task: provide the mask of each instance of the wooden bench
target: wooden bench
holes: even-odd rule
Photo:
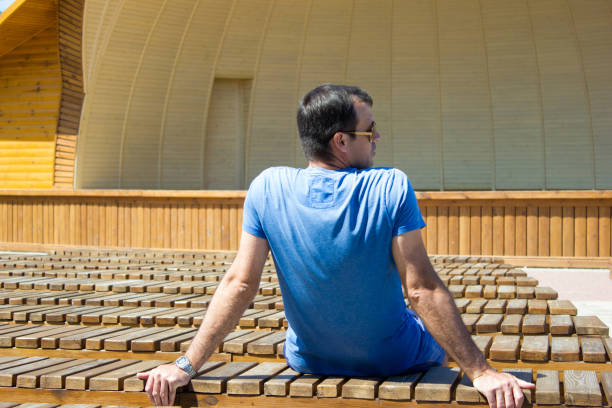
[[[358,378],[301,374],[294,371],[283,362],[234,362],[230,363],[206,362],[187,388],[177,394],[177,405],[190,406],[209,403],[290,406],[316,401],[317,406],[378,406],[385,401],[407,406],[424,403],[453,403],[481,405],[486,401],[473,387],[470,380],[453,367],[435,367],[423,372],[380,378]],[[123,404],[148,405],[147,396],[143,391],[144,383],[135,376],[136,372],[146,371],[163,362],[156,360],[141,361],[136,359],[79,359],[30,357],[26,358],[0,357],[0,400],[59,402],[65,404],[87,402],[91,404]],[[600,407],[607,403],[612,395],[612,372],[602,372],[599,379],[593,370],[566,370],[560,371],[541,369],[535,371],[529,368],[508,370],[519,377],[536,383],[536,389],[524,391],[527,400],[536,405],[572,405]]]

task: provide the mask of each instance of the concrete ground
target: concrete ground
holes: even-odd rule
[[[558,291],[560,300],[571,300],[578,309],[578,315],[596,315],[606,324],[612,329],[612,282],[609,269],[571,269],[549,268],[522,268],[530,276],[539,280],[539,286],[548,286]]]

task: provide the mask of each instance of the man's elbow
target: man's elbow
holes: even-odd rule
[[[246,296],[254,297],[259,287],[259,281],[251,278],[251,279],[234,274],[228,273],[223,280],[224,285],[232,292],[241,297]]]

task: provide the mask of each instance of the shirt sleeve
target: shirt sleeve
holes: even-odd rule
[[[265,201],[265,181],[263,175],[260,175],[253,180],[247,193],[243,208],[243,220],[242,229],[246,232],[261,238],[267,239],[267,238],[263,229],[262,220],[263,212]]]
[[[423,228],[426,224],[421,214],[413,188],[407,176],[400,170],[394,169],[390,184],[388,205],[389,215],[393,224],[392,234],[395,236],[403,234],[410,231]]]

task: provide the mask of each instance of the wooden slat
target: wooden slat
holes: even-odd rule
[[[592,406],[600,406],[602,403],[602,397],[596,372],[592,371],[576,370],[565,370],[563,374],[564,394],[565,403],[569,405]]]
[[[425,374],[415,387],[415,400],[421,401],[449,402],[451,399],[451,392],[453,387],[459,376],[459,368],[441,367],[431,367]]]
[[[558,371],[550,370],[538,370],[536,380],[535,400],[540,405],[559,405],[561,401],[560,388],[560,380]]]

